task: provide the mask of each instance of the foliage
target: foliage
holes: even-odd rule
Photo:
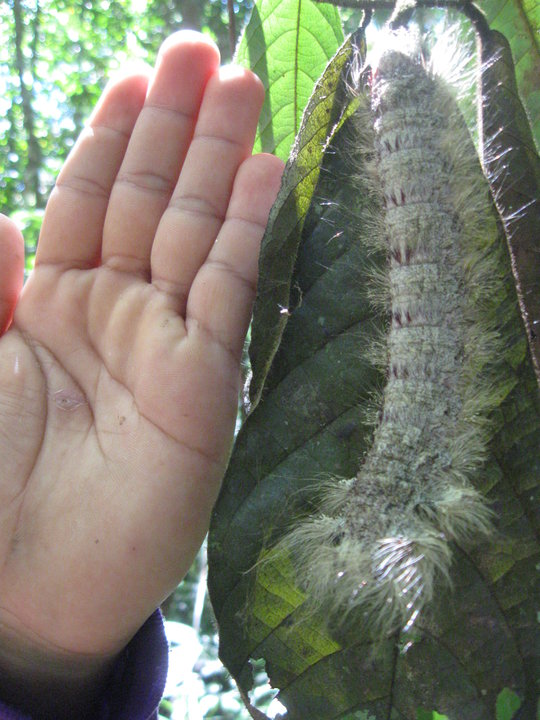
[[[200,31],[211,36],[219,46],[224,63],[230,60],[233,50],[230,45],[227,4],[226,0],[211,0],[204,2],[197,0],[152,0],[148,3],[137,2],[137,7],[141,8],[136,17],[133,26],[136,30],[137,39],[148,54],[150,58],[154,56],[164,38],[174,30],[187,27]],[[235,0],[234,4],[235,26],[238,32],[244,25],[252,6],[251,0]]]
[[[496,720],[512,720],[512,719],[517,711],[521,706],[521,700],[516,694],[506,687],[498,696],[496,706]]]
[[[241,39],[235,59],[255,71],[262,80],[266,90],[265,101],[259,123],[259,130],[254,150],[274,153],[286,161],[299,127],[303,112],[315,84],[329,59],[333,56],[343,39],[340,17],[336,8],[309,0],[264,0],[256,4]]]
[[[539,83],[540,71],[540,5],[534,0],[483,0],[481,5],[492,28],[501,31],[507,39],[512,49],[512,53],[516,67],[516,78],[520,93],[526,107],[532,127],[537,149],[540,149],[540,87]]]
[[[417,720],[449,720],[446,716],[441,715],[435,711],[427,711],[420,709],[417,714]]]
[[[508,688],[504,688],[497,697],[496,708],[496,715],[495,720],[512,720],[521,706],[521,701],[519,697]],[[435,711],[427,711],[420,709],[417,715],[417,720],[449,720],[446,716],[440,714]]]
[[[3,212],[42,210],[55,176],[77,137],[110,72],[124,62],[127,56],[126,38],[133,19],[129,6],[117,0],[88,3],[63,2],[11,0],[0,5],[0,84],[2,100],[0,110],[0,206]],[[28,230],[27,240],[30,247],[35,246],[36,238],[31,216],[27,213],[24,228]]]
[[[289,718],[305,718],[415,717],[422,704],[421,718],[440,718],[435,706],[452,718],[492,718],[496,706],[498,715],[511,717],[526,694],[526,714],[536,703],[534,685],[539,663],[535,588],[539,548],[535,535],[539,488],[540,404],[508,262],[504,263],[507,285],[500,304],[513,307],[505,352],[508,387],[514,387],[493,415],[497,430],[486,471],[486,491],[500,514],[501,538],[478,553],[459,555],[452,572],[454,594],[441,593],[435,598],[434,619],[383,641],[373,654],[360,629],[352,625],[330,630],[322,617],[303,614],[304,595],[286,555],[269,563],[266,550],[283,535],[298,514],[316,506],[316,485],[329,476],[351,477],[370,442],[366,413],[383,379],[367,362],[361,351],[378,332],[378,320],[356,289],[366,283],[381,259],[365,253],[352,240],[367,220],[360,210],[350,211],[363,198],[350,178],[347,101],[334,102],[347,75],[348,51],[345,45],[316,87],[292,153],[263,244],[250,350],[253,367],[252,410],[239,435],[213,519],[209,543],[210,591],[220,630],[220,655],[244,692],[252,686],[249,658],[263,658]],[[537,240],[529,234],[520,249],[538,253]],[[510,170],[509,184],[520,176]],[[524,144],[522,135],[514,137],[516,145]],[[330,112],[334,122],[321,121]]]
[[[280,192],[280,197],[273,207],[267,231],[275,239],[272,243],[265,241],[266,267],[260,275],[255,315],[265,319],[253,325],[250,357],[253,376],[250,386],[251,403],[256,404],[268,369],[277,348],[291,308],[295,304],[290,295],[295,292],[289,281],[292,277],[292,270],[301,241],[303,230],[315,188],[319,179],[321,163],[328,139],[346,117],[347,109],[343,107],[343,100],[347,93],[347,77],[350,55],[353,47],[363,50],[363,35],[360,33],[347,40],[321,78],[306,109],[301,133],[291,153]]]
[[[37,241],[39,218],[57,174],[109,77],[132,60],[137,59],[152,63],[161,42],[172,32],[182,27],[191,27],[209,34],[218,42],[225,62],[231,55],[227,24],[227,4],[225,0],[211,0],[207,2],[176,0],[154,0],[147,5],[137,0],[88,0],[82,3],[71,0],[9,0],[0,4],[0,209],[4,214],[15,215],[24,232],[30,264]],[[238,30],[242,27],[251,5],[251,0],[235,0],[235,11]]]
[[[536,374],[540,382],[540,276],[540,256],[535,241],[538,232],[540,172],[540,160],[525,110],[520,101],[518,88],[510,46],[504,35],[494,30],[482,29],[481,34],[481,55],[485,68],[482,74],[481,87],[484,98],[482,124],[484,164],[490,183],[494,200],[503,222],[518,292],[518,296]]]

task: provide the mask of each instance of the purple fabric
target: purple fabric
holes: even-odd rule
[[[33,720],[28,716],[23,714],[14,709],[7,706],[0,702],[0,720]]]
[[[158,707],[165,687],[168,665],[168,645],[165,635],[162,615],[158,609],[147,621],[131,641],[118,660],[104,695],[100,702],[100,711],[95,720],[158,720]],[[0,720],[33,720],[28,716],[5,705],[0,701]]]

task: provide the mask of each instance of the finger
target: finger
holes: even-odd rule
[[[110,192],[119,169],[132,131],[145,99],[149,78],[149,69],[140,69],[110,82],[104,91],[89,121],[88,127],[83,131],[60,173],[46,209],[35,264],[50,263],[82,268],[95,266],[100,258],[103,228]]]
[[[227,216],[217,240],[195,279],[188,298],[186,324],[188,335],[203,334],[208,341],[217,343],[236,360],[240,359],[244,340],[250,318],[257,278],[259,249],[270,209],[278,192],[283,166],[282,160],[270,155],[256,155],[244,162],[238,172]]]
[[[188,153],[176,188],[158,229],[152,253],[152,282],[159,289],[177,297],[178,313],[184,314],[186,300],[192,281],[208,254],[222,226],[230,200],[234,179],[240,165],[251,153],[264,93],[262,83],[252,72],[241,68],[229,67],[220,70],[208,83],[192,143]]]
[[[8,328],[11,321],[17,300],[23,285],[24,259],[24,245],[22,236],[16,225],[5,216],[0,214],[0,336]]]
[[[113,190],[105,224],[102,262],[126,271],[148,274],[151,248],[157,227],[171,196],[192,137],[206,83],[219,66],[219,51],[212,41],[201,34],[190,31],[183,31],[170,37],[160,49],[155,74],[143,109],[138,120]]]

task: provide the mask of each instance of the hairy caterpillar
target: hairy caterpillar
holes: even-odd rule
[[[275,549],[288,552],[293,561],[300,585],[306,590],[309,604],[337,622],[358,609],[379,633],[410,625],[432,597],[436,582],[449,579],[453,544],[468,545],[493,533],[491,510],[476,487],[490,438],[489,413],[499,393],[494,370],[499,347],[494,315],[502,280],[492,245],[499,231],[474,148],[450,90],[427,70],[416,50],[389,49],[384,52],[373,75],[370,107],[361,102],[358,114],[361,142],[371,133],[371,145],[363,151],[373,155],[373,189],[384,209],[382,221],[374,224],[376,237],[369,242],[384,247],[388,258],[387,280],[390,322],[386,340],[387,381],[382,400],[381,416],[369,451],[355,478],[332,482],[323,490],[319,514],[300,520]],[[404,44],[403,33],[397,33],[390,42]]]

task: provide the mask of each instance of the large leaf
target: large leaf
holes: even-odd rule
[[[328,62],[343,41],[341,22],[337,8],[331,5],[317,4],[311,0],[258,0],[254,5],[251,17],[242,36],[236,55],[237,62],[251,68],[262,79],[266,92],[265,100],[259,123],[259,129],[254,150],[273,153],[286,160],[301,123],[302,114],[316,83]]]
[[[334,399],[331,389],[323,395],[316,395],[327,374],[313,363],[313,386],[307,388],[309,396],[296,403],[296,409],[307,416],[314,403],[319,405],[310,423],[301,428],[297,418],[290,418],[296,437],[289,434],[286,405],[301,393],[306,394],[306,374],[311,372],[292,357],[289,363],[299,369],[275,398],[275,423],[283,432],[260,445],[260,434],[241,429],[237,450],[243,444],[258,454],[251,479],[239,488],[227,483],[215,511],[209,540],[210,590],[213,604],[218,616],[225,662],[236,677],[245,674],[243,685],[249,688],[249,667],[239,666],[229,649],[236,644],[241,656],[242,628],[236,610],[245,602],[248,577],[243,574],[257,558],[269,525],[265,520],[267,502],[260,496],[253,504],[254,516],[245,503],[258,481],[274,468],[275,476],[259,488],[268,498],[268,507],[278,507],[290,493],[291,498],[299,492],[293,483],[303,476],[303,468],[311,452],[321,457],[321,467],[332,468],[337,456],[351,473],[355,463],[355,450],[365,433],[359,408],[350,402],[354,369],[367,368],[363,399],[367,398],[376,384],[377,374],[356,354],[355,335],[364,326],[373,334],[370,320],[372,313],[364,297],[355,290],[357,282],[362,282],[367,262],[358,245],[351,242],[355,232],[350,215],[343,223],[343,208],[354,207],[357,189],[350,181],[350,170],[341,153],[327,154],[326,183],[319,187],[320,201],[312,204],[299,262],[308,274],[302,282],[303,299],[295,308],[289,301],[289,290],[296,282],[291,282],[306,214],[316,186],[327,135],[346,113],[343,108],[351,56],[351,43],[346,43],[318,85],[296,147],[297,162],[290,162],[286,169],[282,192],[273,211],[261,253],[261,274],[254,322],[255,344],[259,342],[259,353],[272,358],[286,323],[276,326],[275,312],[291,327],[303,332],[302,315],[316,335],[307,330],[304,341],[288,348],[308,357],[318,348],[320,358],[327,358],[327,371],[347,356],[354,360],[350,368],[343,362],[343,375],[349,374],[348,391],[344,387]],[[321,445],[317,434],[318,415],[334,414],[336,422]],[[332,264],[353,276],[343,289],[342,303],[337,298],[341,273],[332,273]],[[230,474],[243,473],[245,451],[239,450],[232,459]],[[334,298],[340,312],[320,314],[317,307],[325,308],[325,297]],[[285,602],[302,602],[296,589],[287,588]],[[262,381],[270,362],[262,356],[259,374]],[[251,530],[245,535],[246,524],[234,516],[237,510],[244,515]],[[241,554],[230,551],[238,543],[244,548]],[[292,447],[297,447],[298,455],[287,458]],[[249,425],[257,422],[257,410],[250,417]],[[284,285],[287,289],[283,302],[280,294]],[[228,603],[232,592],[238,603]],[[282,301],[288,313],[279,313]],[[274,339],[265,345],[265,333]],[[288,459],[287,467],[280,467],[280,461]],[[267,423],[263,413],[261,431]],[[279,268],[282,258],[289,264]],[[228,623],[226,617],[229,610],[233,613]],[[268,275],[274,278],[273,282],[265,281]],[[280,613],[279,602],[273,608]],[[321,202],[328,197],[335,202]],[[310,244],[318,250],[312,254]],[[237,473],[233,468],[238,458]],[[283,354],[281,363],[288,362]]]
[[[286,556],[261,564],[274,539],[282,535],[299,509],[312,503],[313,487],[322,476],[352,476],[371,439],[364,412],[371,396],[382,380],[361,352],[383,328],[384,320],[374,314],[362,290],[382,259],[368,254],[359,237],[367,231],[364,211],[371,201],[352,179],[348,160],[350,121],[346,119],[327,152],[307,218],[303,207],[296,217],[294,204],[282,211],[283,229],[304,223],[299,247],[283,245],[274,255],[266,245],[261,262],[261,274],[274,271],[275,255],[291,253],[281,282],[296,290],[297,301],[285,303],[285,321],[276,336],[275,323],[259,313],[260,332],[275,336],[267,349],[272,364],[265,376],[263,397],[241,430],[213,518],[209,543],[210,591],[220,630],[222,659],[245,692],[252,686],[250,658],[264,658],[270,678],[287,710],[287,720],[358,720],[362,718],[416,720],[418,708],[434,709],[456,720],[493,720],[498,693],[506,686],[525,699],[524,717],[533,717],[540,674],[540,638],[537,620],[540,507],[540,403],[518,309],[510,265],[506,263],[506,284],[498,312],[506,342],[500,370],[512,392],[502,399],[493,419],[496,429],[483,488],[500,517],[501,538],[467,555],[457,549],[452,574],[454,593],[438,592],[432,611],[408,631],[380,643],[376,653],[364,629],[357,626],[329,632],[322,618],[304,613],[304,595],[296,585],[292,566]],[[274,285],[267,288],[266,303],[279,304],[279,275],[274,275]],[[269,233],[266,244],[281,243],[281,232]]]
[[[483,0],[479,4],[486,15],[491,27],[503,33],[511,47],[516,70],[517,86],[527,109],[529,118],[532,124],[533,132],[537,148],[540,148],[540,3],[536,0]]]
[[[488,30],[483,33],[481,40],[483,115],[483,127],[484,165],[503,224],[510,252],[522,315],[527,333],[537,377],[540,384],[540,158],[537,153],[526,115],[518,95],[511,52],[507,41],[503,35],[496,31]]]
[[[250,358],[253,375],[250,387],[250,396],[253,406],[257,403],[269,367],[278,345],[289,314],[300,298],[294,296],[296,291],[292,279],[294,265],[300,243],[305,220],[319,176],[321,162],[328,139],[343,120],[346,106],[345,99],[349,94],[349,79],[351,51],[362,52],[364,46],[362,31],[360,30],[345,42],[327,68],[317,85],[304,114],[302,130],[297,139],[287,163],[279,195],[273,207],[262,244],[258,290],[255,306],[250,349]]]

